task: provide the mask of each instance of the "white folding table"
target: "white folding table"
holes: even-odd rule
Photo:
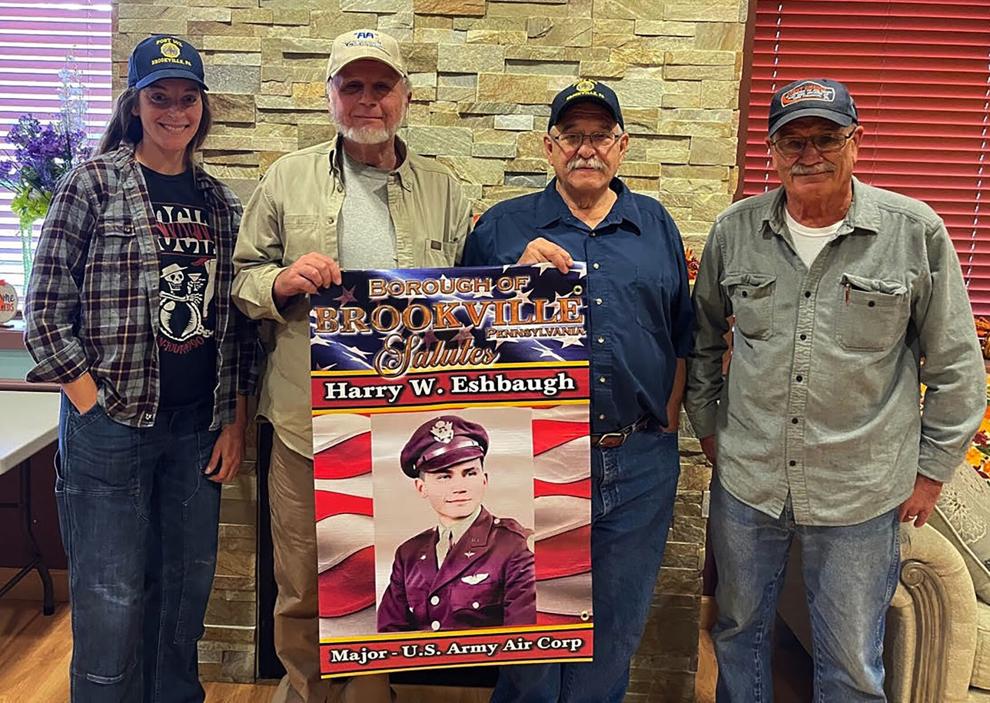
[[[0,391],[0,475],[17,470],[20,476],[19,499],[14,502],[0,502],[0,508],[13,508],[18,510],[22,519],[22,527],[32,551],[32,560],[0,588],[0,598],[33,570],[37,570],[43,585],[43,613],[50,616],[55,610],[52,583],[50,575],[33,532],[30,481],[30,463],[31,457],[57,439],[60,394],[49,392],[17,391]]]

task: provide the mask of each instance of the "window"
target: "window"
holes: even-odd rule
[[[855,98],[865,133],[855,173],[863,181],[926,201],[943,217],[958,253],[975,314],[990,315],[990,0],[919,0],[896,2],[869,0],[756,0],[752,36],[748,117],[743,123],[740,141],[746,141],[741,195],[755,194],[777,186],[765,142],[770,97],[779,87],[800,78],[834,78],[846,84]]]
[[[82,0],[75,2],[60,2],[56,0],[26,0],[19,2],[0,1],[0,134],[4,135],[22,114],[30,113],[43,122],[51,119],[59,110],[59,71],[67,67],[67,58],[73,59],[68,67],[76,69],[86,89],[87,115],[86,119],[87,131],[95,137],[102,133],[111,111],[111,5],[108,1]],[[0,278],[12,283],[23,295],[22,253],[17,219],[10,209],[11,193],[0,190]],[[35,242],[40,228],[40,222],[35,225]]]

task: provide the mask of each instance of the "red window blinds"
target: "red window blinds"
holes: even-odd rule
[[[975,314],[990,315],[990,0],[908,0],[897,2],[866,0],[756,0],[749,112],[740,138],[746,140],[742,193],[748,196],[778,185],[765,142],[769,101],[774,91],[788,82],[803,78],[833,78],[847,84],[856,101],[865,133],[855,173],[863,181],[923,200],[933,207],[945,221],[959,256]]]
[[[101,133],[109,118],[111,106],[111,6],[109,1],[81,0],[66,3],[55,0],[22,0],[18,2],[0,1],[0,135],[4,136],[22,114],[30,113],[43,122],[56,116],[59,109],[59,71],[67,67],[75,69],[85,87],[87,130],[95,137]],[[0,276],[23,292],[22,254],[17,219],[10,210],[11,193],[0,190]],[[35,225],[35,242],[40,228],[40,222]],[[5,141],[0,146],[5,151],[9,148]]]

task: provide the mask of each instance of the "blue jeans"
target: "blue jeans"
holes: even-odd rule
[[[205,694],[198,680],[197,649],[215,569],[221,487],[202,475],[219,433],[209,430],[212,404],[160,412],[153,428],[132,428],[111,420],[99,405],[81,415],[63,395],[60,417],[56,488],[62,538],[68,556],[73,640],[70,678],[72,703],[203,702]]]
[[[785,572],[791,540],[796,534],[801,546],[802,571],[810,613],[813,641],[814,703],[887,701],[883,690],[884,670],[882,655],[886,613],[897,583],[900,563],[897,509],[857,525],[829,527],[796,526],[789,502],[781,516],[775,519],[737,500],[715,481],[712,487],[710,534],[719,578],[716,593],[719,615],[712,633],[719,672],[716,697],[717,703],[769,703],[773,698],[771,667],[771,635],[779,593]]]
[[[497,703],[621,703],[628,685],[630,660],[637,648],[642,635],[670,527],[680,468],[676,433],[636,432],[618,449],[592,449],[592,522],[591,545],[593,583],[594,663],[521,665],[502,667],[491,701]]]

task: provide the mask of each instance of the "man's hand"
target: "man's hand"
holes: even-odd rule
[[[703,452],[707,460],[709,461],[713,468],[716,468],[716,460],[717,456],[716,445],[716,439],[714,434],[699,439],[699,441]]]
[[[914,526],[920,528],[926,523],[942,490],[943,483],[918,474],[916,478],[914,489],[911,495],[901,506],[899,510],[899,521],[904,522],[914,521]]]
[[[529,265],[544,262],[552,263],[561,273],[567,273],[573,263],[573,259],[562,247],[544,238],[536,238],[528,244],[517,263],[521,265]]]
[[[273,295],[278,306],[284,305],[289,299],[298,294],[312,294],[323,288],[332,284],[339,285],[341,281],[341,274],[339,264],[330,257],[318,252],[311,252],[302,256],[288,267],[279,273],[273,284]]]
[[[208,465],[203,469],[209,480],[219,483],[227,483],[232,481],[239,471],[244,453],[245,439],[245,425],[234,423],[223,427],[215,444]]]

